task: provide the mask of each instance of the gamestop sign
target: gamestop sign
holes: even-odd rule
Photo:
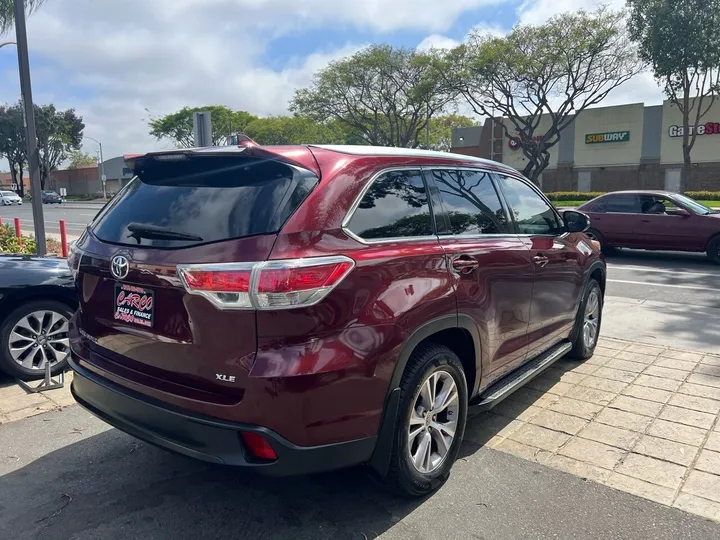
[[[698,135],[720,135],[720,123],[716,122],[708,122],[698,126],[689,126],[689,135],[692,135],[696,131]],[[684,133],[684,129],[682,126],[670,125],[668,132],[669,137],[682,137]]]

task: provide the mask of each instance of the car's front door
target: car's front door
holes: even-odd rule
[[[480,332],[482,348],[482,382],[485,386],[525,361],[527,350],[527,334],[535,270],[527,246],[511,229],[511,222],[498,194],[491,174],[481,170],[430,169],[425,172],[432,190],[438,191],[442,202],[438,219],[445,222],[445,234],[440,233],[440,241],[450,261],[451,274],[455,283],[459,315],[473,318]]]
[[[535,269],[535,281],[532,298],[528,336],[529,346],[528,357],[536,356],[569,335],[575,320],[584,285],[584,272],[581,262],[583,256],[577,247],[576,236],[567,235],[561,217],[548,201],[528,182],[515,177],[498,175],[498,182],[512,215],[517,232],[529,250]]]
[[[639,248],[650,249],[686,251],[702,251],[705,245],[706,237],[701,234],[697,215],[679,207],[675,202],[666,197],[650,195],[640,195],[642,212],[636,222],[634,231]]]

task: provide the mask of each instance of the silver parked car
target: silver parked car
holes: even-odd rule
[[[6,206],[13,205],[22,205],[23,203],[22,198],[13,191],[0,191],[0,205]]]

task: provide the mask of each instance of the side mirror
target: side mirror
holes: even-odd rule
[[[563,218],[565,229],[569,232],[584,232],[588,230],[590,226],[590,218],[585,214],[581,212],[573,210],[566,210],[563,214]]]
[[[682,217],[687,218],[691,216],[691,213],[687,210],[682,208],[678,208],[678,209],[674,211],[674,214]]]

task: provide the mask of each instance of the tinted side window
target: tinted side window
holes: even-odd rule
[[[489,174],[481,171],[464,171],[432,170],[431,174],[441,194],[444,208],[450,222],[450,231],[454,234],[501,234],[509,232],[507,217],[496,192]]]
[[[410,171],[396,171],[385,173],[374,181],[356,209],[348,225],[348,229],[363,239],[382,239],[433,235],[433,229],[427,192],[419,169]]]
[[[518,227],[518,234],[549,235],[561,234],[564,229],[554,209],[528,185],[518,179],[500,176],[500,185],[512,212]]]
[[[606,196],[597,202],[593,210],[597,212],[622,213],[641,213],[641,204],[638,196],[634,194],[616,194]]]

